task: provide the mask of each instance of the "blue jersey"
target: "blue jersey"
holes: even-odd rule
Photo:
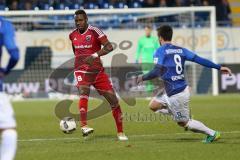
[[[0,62],[1,62],[2,51],[2,47],[5,46],[5,47],[8,52],[10,56],[10,59],[8,65],[5,67],[4,67],[0,64],[0,72],[4,73],[5,75],[9,73],[11,69],[15,66],[18,61],[19,57],[19,53],[18,48],[15,42],[15,30],[12,24],[12,23],[1,17],[0,18]],[[2,91],[2,78],[0,78],[0,91]]]
[[[161,66],[161,72],[158,73],[161,74],[157,76],[159,76],[163,79],[167,95],[170,96],[178,93],[182,91],[186,88],[187,84],[186,79],[185,81],[184,69],[185,61],[193,61],[207,67],[213,68],[220,69],[221,66],[214,63],[198,56],[190,50],[168,43],[157,49],[154,55],[154,63],[159,66]]]

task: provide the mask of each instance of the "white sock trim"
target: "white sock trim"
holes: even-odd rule
[[[186,126],[188,129],[194,132],[203,133],[207,135],[211,135],[212,136],[214,135],[216,131],[213,130],[204,125],[202,122],[192,119],[190,120],[189,120]]]

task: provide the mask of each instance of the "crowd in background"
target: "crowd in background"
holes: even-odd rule
[[[134,8],[157,7],[171,7],[178,6],[176,7],[187,6],[216,6],[217,14],[217,21],[220,22],[229,22],[231,21],[230,16],[231,12],[228,0],[0,0],[0,10],[3,10],[7,8],[10,10],[31,10],[35,9],[46,10],[50,9],[51,6],[53,10],[54,9],[77,9],[81,7],[86,8],[84,9],[106,8]]]

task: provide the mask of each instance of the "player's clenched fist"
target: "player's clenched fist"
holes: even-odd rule
[[[231,77],[232,74],[231,69],[227,67],[223,67],[223,65],[220,69],[220,71],[224,74],[229,74]]]
[[[139,84],[143,82],[143,80],[142,75],[137,75],[139,76],[134,77],[136,84]]]
[[[99,57],[97,53],[95,53],[85,59],[84,61],[88,64],[91,65],[93,64],[95,58]]]

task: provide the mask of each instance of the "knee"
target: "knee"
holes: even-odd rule
[[[89,91],[85,90],[81,90],[79,93],[81,94],[79,95],[89,95]]]
[[[162,109],[162,105],[160,103],[153,101],[151,102],[150,102],[149,106],[150,110],[152,110],[154,112],[160,109]]]
[[[157,111],[157,106],[154,104],[150,104],[149,107],[149,109],[153,111],[153,112]]]
[[[119,104],[118,100],[114,100],[110,102],[110,104],[112,107],[112,108],[120,106],[119,105]]]
[[[119,101],[117,97],[113,95],[110,99],[109,102],[112,107],[118,107],[119,105]]]
[[[90,93],[90,88],[87,86],[83,86],[79,88],[78,88],[80,96],[81,95],[89,95]]]

